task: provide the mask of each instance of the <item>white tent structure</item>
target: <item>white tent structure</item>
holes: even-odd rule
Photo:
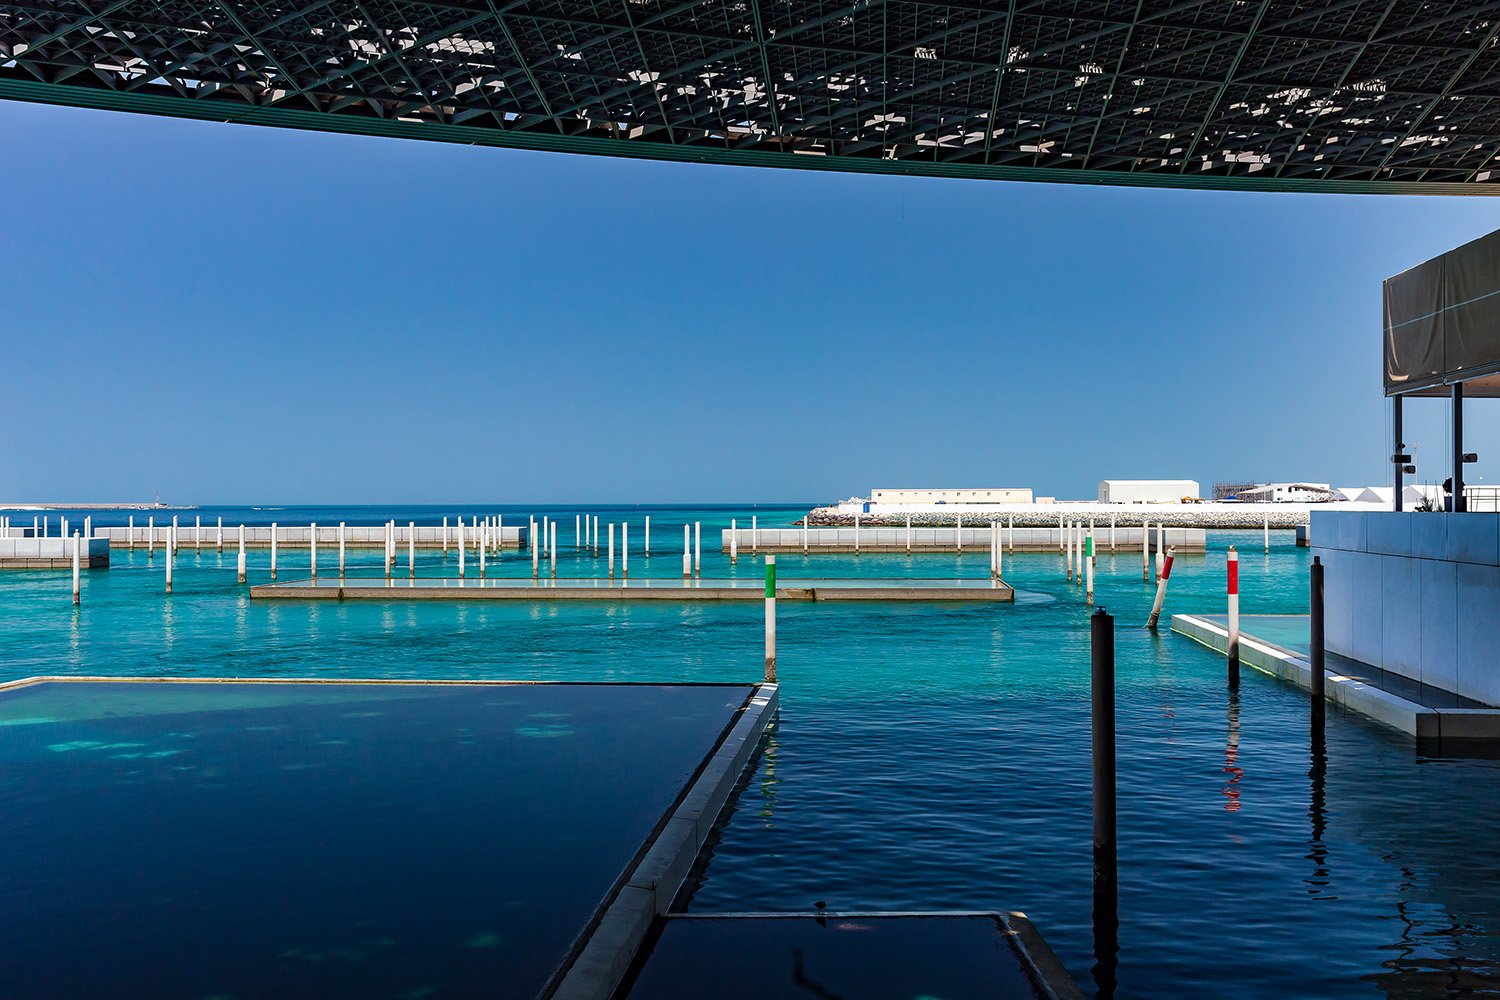
[[[1389,507],[1393,506],[1394,494],[1394,487],[1386,486],[1367,486],[1363,487],[1348,487],[1338,488],[1335,492],[1343,500],[1351,502],[1379,504]]]

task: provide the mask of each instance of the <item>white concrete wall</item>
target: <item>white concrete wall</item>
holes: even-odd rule
[[[808,550],[850,549],[854,546],[857,532],[861,549],[872,551],[905,551],[906,531],[904,527],[809,527],[805,535]],[[987,553],[991,534],[990,527],[941,528],[912,526],[911,539],[913,549],[957,551],[960,540],[954,536],[961,530],[962,550],[966,553]],[[743,554],[752,552],[752,539],[761,550],[800,550],[804,543],[804,529],[797,528],[721,529],[721,551],[729,552],[731,535],[735,535],[738,551]],[[1000,533],[1002,544],[1029,551],[1056,551],[1060,543],[1061,529],[1018,527],[1012,530],[1002,525]],[[1206,543],[1206,530],[1198,528],[1167,527],[1162,529],[1164,545],[1175,547],[1182,551],[1204,551]],[[1143,530],[1149,531],[1153,553],[1157,543],[1157,528],[1119,527],[1114,531],[1117,554],[1132,553],[1139,558]],[[1105,524],[1094,529],[1096,556],[1110,555],[1110,528]]]
[[[1471,513],[1367,512],[1313,511],[1312,520],[1313,553],[1325,562],[1326,639],[1329,650],[1489,704],[1500,705],[1500,514]]]
[[[992,488],[988,489],[875,489],[871,491],[870,502],[875,504],[932,503],[958,504],[967,503],[1030,504],[1033,500],[1033,490],[1024,488]]]
[[[1099,483],[1098,498],[1099,503],[1139,503],[1177,501],[1185,497],[1197,498],[1201,495],[1199,482],[1187,480],[1104,480]]]
[[[385,526],[349,526],[345,528],[346,546],[383,547],[385,539]],[[311,527],[307,525],[277,525],[276,532],[278,545],[310,544]],[[443,527],[439,525],[416,525],[415,540],[418,548],[442,547]],[[96,536],[109,539],[117,549],[129,549],[132,528],[117,526],[96,528]],[[500,528],[501,542],[504,547],[519,547],[527,531],[525,524],[505,524]],[[270,542],[270,525],[245,527],[247,546],[268,547]],[[194,525],[178,523],[178,549],[199,547]],[[317,525],[318,543],[337,545],[339,531],[337,523]],[[217,524],[203,523],[201,548],[217,547]],[[225,549],[237,547],[239,525],[225,522],[223,529]],[[158,523],[151,530],[158,548],[164,544],[170,534],[170,519],[166,525]],[[134,544],[140,548],[147,544],[148,527],[138,522],[133,529]],[[409,532],[407,524],[401,523],[395,527],[398,548],[407,546]],[[458,538],[456,522],[450,521],[448,529],[449,545],[456,545]],[[473,525],[465,521],[465,537],[472,546],[476,537]],[[558,533],[560,546],[563,532],[560,525]]]
[[[73,549],[72,537],[49,536],[44,538],[0,538],[0,560],[50,559],[55,560],[71,560]],[[80,558],[103,558],[109,555],[110,548],[107,539],[97,537],[89,539],[81,539]]]

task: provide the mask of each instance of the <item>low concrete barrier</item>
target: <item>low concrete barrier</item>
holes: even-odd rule
[[[991,535],[989,526],[954,528],[912,526],[909,532],[903,527],[836,527],[729,529],[721,530],[721,552],[731,550],[731,536],[739,554],[804,552],[822,554],[856,552],[959,552],[987,553]],[[1157,546],[1159,532],[1166,547],[1176,547],[1179,553],[1205,551],[1206,529],[1166,527],[1161,533],[1155,528],[1119,527],[1113,530],[1116,554],[1140,553],[1143,529],[1148,531],[1153,552]],[[1009,528],[1003,525],[999,531],[1004,550],[1021,552],[1060,551],[1063,530],[1056,527]],[[1094,531],[1096,551],[1100,556],[1111,553],[1111,528],[1095,524]]]
[[[53,536],[41,538],[0,538],[0,569],[72,569],[73,538]],[[95,537],[88,539],[80,539],[80,568],[100,568],[109,566],[110,545],[107,539]]]
[[[96,536],[106,538],[118,548],[128,548],[132,537],[136,548],[147,546],[148,534],[154,536],[156,548],[164,546],[170,534],[170,526],[158,524],[151,528],[138,524],[133,529],[126,527],[102,527],[95,530]],[[411,530],[403,523],[396,526],[397,549],[405,550],[409,537],[414,533],[416,547],[423,549],[443,548],[443,530],[442,525],[418,526]],[[384,548],[386,529],[383,525],[347,525],[344,530],[346,548]],[[193,524],[178,525],[178,550],[217,547],[218,525],[202,525],[200,538]],[[311,539],[311,526],[277,525],[276,532],[277,546],[307,546]],[[515,549],[523,546],[527,532],[526,525],[504,525],[498,530],[502,547]],[[272,527],[262,525],[245,527],[247,548],[269,548]],[[316,527],[319,546],[337,545],[339,534],[338,524],[320,524]],[[223,531],[225,549],[237,548],[239,525],[224,524]],[[448,545],[457,546],[458,534],[455,524],[448,527]],[[465,524],[465,536],[472,546],[475,536],[472,526]]]

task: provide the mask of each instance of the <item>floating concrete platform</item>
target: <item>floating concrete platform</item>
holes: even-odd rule
[[[27,860],[0,882],[0,927],[8,943],[7,996],[482,996],[506,1000],[608,1000],[652,927],[677,896],[778,704],[775,685],[625,684],[39,677],[0,685],[0,770],[8,776],[6,809],[0,812],[0,843]],[[101,803],[107,805],[108,843],[101,842]],[[161,962],[162,942],[172,942],[172,962]]]
[[[338,600],[377,600],[661,601],[698,602],[764,600],[764,583],[757,579],[680,581],[671,579],[614,580],[591,578],[543,579],[366,578],[333,576],[251,586],[252,599]],[[985,579],[863,579],[785,581],[775,590],[779,601],[1012,602],[1014,590],[1004,582]]]
[[[945,1000],[1082,1000],[1083,994],[1024,914],[983,912],[851,913],[671,914],[659,920],[650,943],[617,1000],[802,1000],[812,997],[887,1000],[938,998]]]
[[[752,556],[761,552],[823,554],[858,553],[988,553],[991,537],[989,525],[967,527],[849,527],[741,528],[721,530],[721,551],[730,552],[732,545],[740,556]],[[1112,531],[1107,523],[1093,526],[1097,554],[1140,555],[1144,530],[1154,553],[1158,541],[1183,553],[1202,552],[1206,549],[1206,529],[1170,527],[1162,528],[1118,527]],[[999,532],[1005,552],[1062,552],[1063,530],[1057,527],[1017,527],[1012,529],[1001,523]]]
[[[70,537],[46,537],[0,538],[0,569],[71,569],[74,540]],[[103,568],[109,565],[110,546],[106,539],[95,537],[86,539],[80,538],[80,568]]]
[[[1330,652],[1325,655],[1325,699],[1414,736],[1424,752],[1459,753],[1500,745],[1500,709]],[[1307,616],[1242,616],[1240,641],[1241,665],[1252,667],[1310,690],[1311,669],[1308,659]],[[1172,630],[1227,655],[1227,628],[1221,616],[1173,615]],[[1265,638],[1252,630],[1259,628]]]

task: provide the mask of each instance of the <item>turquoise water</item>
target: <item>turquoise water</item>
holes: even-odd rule
[[[7,998],[489,997],[528,1000],[539,993],[612,885],[714,746],[751,690],[743,686],[190,684],[118,683],[33,684],[0,695],[0,770],[7,778],[0,842],[15,863],[0,884],[0,983]]]
[[[1223,658],[1181,636],[1141,631],[1153,591],[1140,581],[1140,555],[1101,549],[1098,600],[1118,616],[1121,930],[1117,971],[1097,970],[1123,997],[1500,996],[1500,821],[1491,805],[1500,791],[1500,767],[1493,761],[1419,758],[1408,738],[1357,717],[1330,712],[1323,755],[1311,751],[1304,694],[1251,670],[1234,698],[1225,690]],[[832,909],[1015,909],[1027,912],[1081,983],[1095,982],[1089,816],[1088,609],[1053,553],[1006,556],[1016,605],[783,604],[778,621],[782,713],[691,900],[692,910],[803,909],[822,899]],[[752,681],[762,674],[762,611],[758,605],[250,602],[234,581],[234,554],[182,551],[176,569],[176,594],[163,598],[160,562],[117,552],[111,570],[85,573],[82,609],[70,607],[66,572],[0,575],[0,670],[8,677],[45,673]],[[1178,558],[1166,611],[1221,612],[1225,547],[1239,543],[1245,614],[1304,614],[1308,555],[1283,531],[1265,555],[1259,532],[1211,534],[1209,553]],[[987,552],[965,554],[778,556],[778,579],[864,577],[985,578]],[[681,517],[704,521],[704,578],[757,578],[763,569],[748,557],[732,568],[706,539],[748,509],[653,513],[653,558],[632,552],[631,574],[681,578]],[[601,566],[570,551],[572,511],[561,514],[559,575],[586,576]],[[350,551],[351,573],[380,574],[379,551]],[[530,576],[530,558],[507,552],[497,572]],[[251,582],[266,579],[266,552],[250,552]],[[762,518],[788,524],[804,510],[761,510]],[[283,580],[307,556],[282,550]],[[427,554],[418,572],[442,573],[442,556]]]

